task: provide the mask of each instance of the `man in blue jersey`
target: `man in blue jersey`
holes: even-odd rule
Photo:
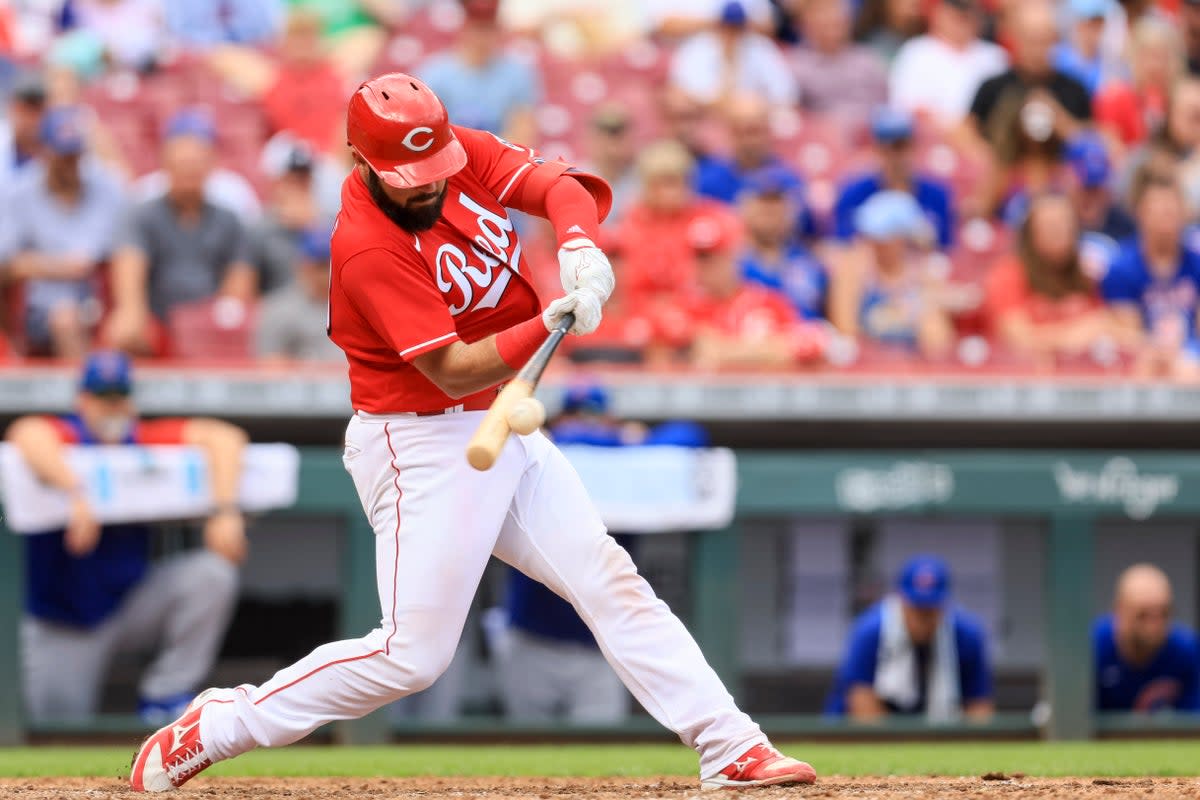
[[[1148,374],[1179,372],[1198,362],[1195,343],[1197,313],[1200,308],[1200,253],[1187,246],[1185,232],[1188,219],[1187,205],[1179,184],[1170,176],[1149,174],[1140,181],[1134,193],[1134,207],[1139,233],[1124,242],[1101,282],[1101,293],[1112,310],[1120,339],[1139,345],[1141,371]]]
[[[1200,651],[1196,635],[1180,624],[1172,624],[1172,590],[1167,576],[1157,567],[1139,563],[1126,569],[1118,579],[1112,612],[1097,621],[1092,632],[1096,674],[1095,701],[1097,710],[1151,712],[1166,710],[1200,712]]]
[[[809,250],[798,241],[794,222],[799,212],[800,202],[790,171],[781,168],[767,167],[747,175],[739,201],[741,216],[746,228],[746,243],[739,257],[743,278],[783,292],[803,319],[820,319],[824,317],[828,277],[824,267]]]
[[[856,619],[834,689],[826,704],[826,713],[865,722],[879,720],[891,714],[922,715],[931,723],[948,723],[965,716],[969,720],[986,720],[993,712],[991,667],[987,656],[983,629],[974,618],[949,603],[951,578],[947,564],[937,556],[914,556],[902,569],[895,592]]]
[[[791,189],[800,189],[803,184],[801,177],[776,152],[769,121],[770,107],[764,99],[755,95],[739,95],[723,109],[724,121],[729,135],[730,151],[727,157],[706,159],[698,163],[695,175],[696,189],[699,194],[727,203],[733,203],[744,186],[745,179],[750,173],[768,167],[776,167],[787,172],[791,179]]]
[[[74,413],[61,417],[25,416],[13,422],[5,435],[37,478],[69,496],[70,509],[67,527],[25,537],[26,605],[22,629],[23,687],[28,715],[35,721],[89,718],[96,710],[105,674],[114,656],[123,652],[155,652],[139,683],[141,716],[152,725],[179,715],[212,667],[235,603],[238,564],[245,556],[244,520],[236,502],[246,433],[230,424],[210,419],[139,419],[133,401],[129,360],[120,353],[96,353],[85,362]],[[151,530],[146,524],[99,524],[91,507],[85,478],[73,468],[67,456],[67,446],[185,444],[199,447],[207,454],[213,510],[204,526],[205,549],[150,562]]]
[[[856,236],[854,216],[857,209],[873,195],[884,190],[902,191],[913,195],[933,226],[941,249],[949,249],[954,241],[955,216],[951,189],[941,182],[915,172],[913,139],[914,131],[912,116],[904,112],[886,108],[877,111],[872,118],[871,129],[879,165],[876,170],[851,179],[842,187],[834,207],[834,235],[840,240],[848,242]]]

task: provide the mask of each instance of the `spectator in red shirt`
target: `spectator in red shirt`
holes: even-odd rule
[[[996,263],[987,279],[985,313],[993,336],[998,343],[1041,366],[1051,366],[1059,355],[1078,356],[1112,341],[1112,326],[1093,281],[1085,272],[1080,250],[1080,223],[1070,200],[1063,195],[1047,194],[1034,199],[1018,235],[1017,253]]]
[[[319,152],[326,153],[343,145],[342,124],[346,94],[351,87],[326,53],[322,40],[322,20],[316,13],[308,10],[297,10],[292,12],[273,58],[259,51],[236,47],[222,49],[212,54],[211,61],[224,79],[245,93],[260,100],[272,132],[287,131],[306,142]]]
[[[670,353],[685,353],[689,364],[704,369],[743,368],[778,369],[816,360],[824,353],[825,329],[818,323],[802,323],[788,299],[782,292],[757,284],[743,282],[737,257],[743,233],[738,218],[721,215],[696,217],[686,230],[686,242],[695,251],[696,265],[695,284],[681,290],[675,298],[656,307],[652,312],[658,335],[657,346]]]
[[[156,655],[140,680],[140,713],[148,724],[159,724],[180,714],[212,667],[233,609],[237,585],[237,566],[246,556],[244,521],[237,504],[246,434],[232,425],[212,419],[139,419],[133,398],[130,365],[125,355],[99,352],[89,357],[83,369],[74,414],[61,417],[25,416],[12,423],[5,436],[37,478],[69,499],[69,515],[65,528],[24,537],[27,587],[22,637],[26,710],[34,720],[83,719],[95,713],[108,664],[119,652],[155,651]],[[205,550],[184,552],[151,562],[151,527],[143,523],[100,524],[92,505],[98,489],[70,463],[65,447],[175,445],[198,446],[206,454],[213,511],[203,526]]]
[[[1093,104],[1096,124],[1104,132],[1125,146],[1137,145],[1160,125],[1165,117],[1171,86],[1185,68],[1182,42],[1174,24],[1158,17],[1147,16],[1138,21],[1132,31],[1129,54],[1132,80],[1111,82],[1099,89]]]
[[[631,305],[639,305],[664,295],[672,295],[693,282],[695,257],[686,239],[686,230],[697,216],[733,217],[733,213],[716,201],[697,197],[691,187],[695,163],[683,144],[670,140],[663,140],[645,147],[638,160],[638,171],[642,191],[616,232],[617,249],[621,262],[618,290]]]
[[[860,206],[855,215],[858,240],[839,256],[832,270],[829,307],[830,320],[839,331],[849,336],[864,336],[877,342],[934,358],[946,357],[954,342],[951,312],[966,309],[968,298],[960,298],[945,284],[941,258],[932,252],[933,236],[931,226],[915,199],[908,192],[880,191]]]

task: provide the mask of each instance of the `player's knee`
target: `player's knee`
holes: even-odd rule
[[[411,676],[409,680],[412,691],[423,691],[433,685],[436,681],[448,668],[454,656],[455,648],[451,647],[431,647],[424,651],[411,657]]]

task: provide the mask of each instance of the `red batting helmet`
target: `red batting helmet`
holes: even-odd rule
[[[418,79],[402,73],[388,73],[363,83],[350,100],[347,121],[348,145],[363,158],[385,183],[396,188],[413,188],[448,178],[463,168],[468,160],[465,150],[451,129],[445,106],[432,90]]]

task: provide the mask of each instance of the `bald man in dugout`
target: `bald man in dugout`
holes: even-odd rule
[[[1101,711],[1159,712],[1164,711],[1200,712],[1200,648],[1195,634],[1180,623],[1172,623],[1173,599],[1170,581],[1162,570],[1150,564],[1137,564],[1126,569],[1117,580],[1112,612],[1098,620],[1093,631],[1096,677],[1096,708]]]

